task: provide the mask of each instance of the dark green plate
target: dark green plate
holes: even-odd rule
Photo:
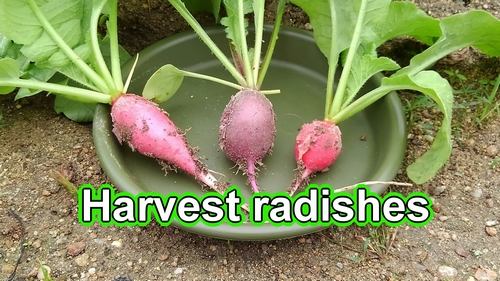
[[[316,45],[310,32],[293,28],[282,27],[274,54],[273,59],[262,89],[281,89],[281,94],[267,96],[273,104],[277,119],[277,132],[273,154],[263,159],[266,167],[261,169],[258,180],[261,188],[271,193],[286,190],[293,178],[296,167],[293,152],[295,138],[302,124],[323,118],[327,69],[327,61]],[[371,180],[388,181],[393,179],[401,165],[406,147],[405,115],[400,101],[395,93],[391,93],[365,110],[340,124],[344,150],[329,171],[318,175],[312,179],[312,183],[329,184],[335,188]],[[191,145],[200,148],[198,154],[209,168],[225,175],[225,181],[237,186],[246,199],[250,198],[250,187],[246,185],[246,177],[239,173],[218,146],[218,124],[223,109],[236,90],[211,82],[186,77],[183,84],[175,96],[161,105],[169,114],[174,123],[183,130],[190,128],[186,136]],[[142,192],[159,192],[163,194],[192,192],[202,195],[203,191],[197,181],[186,174],[169,172],[167,176],[156,161],[131,151],[126,145],[120,145],[111,131],[110,106],[100,105],[95,114],[93,132],[96,149],[103,169],[117,189],[135,194]],[[179,68],[234,81],[195,33],[189,32],[176,35],[163,40],[142,51],[128,92],[140,94],[147,80],[157,69],[166,64],[172,64]],[[271,225],[257,226],[249,223],[236,227],[224,224],[216,227],[209,227],[200,222],[192,227],[186,227],[175,221],[171,225],[206,236],[238,240],[268,240],[286,238],[307,234],[321,230],[325,226],[303,227],[298,225],[277,227]],[[228,43],[222,28],[208,28],[207,32],[225,53],[229,54]],[[380,76],[369,81],[362,89],[366,92],[380,84]],[[388,186],[371,186],[371,190],[381,194]],[[128,72],[134,60],[130,60],[124,67],[124,74]],[[264,34],[267,39],[270,35],[270,27]]]

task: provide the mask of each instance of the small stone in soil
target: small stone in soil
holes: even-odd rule
[[[122,242],[118,240],[117,241],[113,241],[111,244],[112,247],[121,248],[122,246]]]
[[[493,208],[494,204],[493,200],[492,198],[488,198],[487,200],[486,198],[486,205],[491,208]]]
[[[446,190],[446,186],[439,186],[435,187],[435,188],[433,192],[434,195],[439,195],[445,191]]]
[[[434,203],[432,206],[433,211],[436,213],[440,213],[442,208],[441,209],[441,205],[438,203]]]
[[[486,148],[486,154],[491,157],[495,157],[497,155],[499,150],[497,146],[495,145],[491,145]]]
[[[440,266],[438,269],[439,275],[444,278],[451,278],[455,277],[458,273],[457,269],[453,268],[454,267],[444,266]]]
[[[34,241],[32,245],[35,249],[39,249],[41,246],[41,240],[38,239]]]
[[[163,254],[159,256],[158,259],[158,260],[163,261],[167,260],[169,256],[169,254]]]
[[[175,276],[176,275],[182,274],[184,269],[182,268],[176,268],[174,272]]]
[[[449,219],[449,217],[447,216],[439,216],[439,220],[441,221],[445,221]]]
[[[79,242],[73,243],[67,246],[67,253],[72,256],[76,256],[83,252],[85,250],[86,246],[85,242],[81,241]]]
[[[81,255],[76,258],[75,257],[75,262],[77,265],[82,267],[87,265],[88,263],[89,255],[85,253]]]
[[[497,225],[499,223],[496,221],[487,221],[486,223],[486,227],[487,225],[488,227]]]
[[[483,192],[481,188],[479,188],[475,189],[472,193],[472,196],[477,199],[478,198],[480,198],[482,196]]]
[[[419,263],[415,262],[413,262],[413,268],[418,271],[422,271],[426,270],[426,267],[423,265]]]
[[[455,249],[455,251],[458,255],[463,257],[467,257],[469,256],[469,252],[464,249],[463,247],[459,246]]]
[[[495,236],[497,233],[497,231],[495,227],[485,227],[485,229],[486,233],[490,236]]]
[[[474,275],[475,279],[478,281],[492,281],[496,280],[497,276],[497,273],[494,271],[484,268],[480,267],[476,272]]]

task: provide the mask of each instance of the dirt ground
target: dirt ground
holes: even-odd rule
[[[422,186],[390,188],[405,195],[415,191],[425,192],[433,198],[435,218],[423,228],[404,226],[396,228],[350,227],[344,228],[336,227],[301,237],[278,241],[250,242],[229,241],[207,238],[171,227],[162,227],[155,223],[142,227],[84,227],[77,222],[77,200],[50,176],[50,171],[63,171],[76,186],[89,183],[95,186],[110,182],[100,167],[92,140],[92,124],[76,124],[53,112],[53,97],[37,96],[15,101],[13,95],[0,96],[1,125],[0,132],[0,280],[6,280],[14,270],[23,242],[25,252],[13,280],[33,280],[37,278],[40,262],[49,267],[54,280],[353,280],[497,280],[500,273],[500,178],[500,117],[485,121],[479,127],[473,122],[479,108],[471,106],[455,110],[453,153],[451,159],[435,178]],[[120,8],[120,37],[125,48],[133,54],[160,39],[189,28],[165,1],[149,0],[122,1]],[[434,68],[448,78],[443,70],[458,70],[468,78],[467,83],[474,83],[481,79],[494,79],[500,71],[500,59],[482,57],[473,50],[465,50],[440,61]],[[440,17],[472,9],[484,9],[500,18],[500,4],[495,0],[452,1],[448,0],[413,1],[429,14]],[[428,147],[428,133],[423,126],[436,118],[435,112],[428,108],[418,108],[410,118],[407,160]],[[402,62],[415,43],[399,39],[379,50]],[[283,24],[304,28],[308,27],[308,18],[297,8],[288,3]],[[209,15],[200,15],[200,20],[207,25],[213,22]],[[402,173],[395,179],[404,183],[409,181]],[[402,100],[415,100],[411,94],[402,94]],[[22,220],[22,225],[10,212],[11,208]],[[466,101],[470,97],[462,95],[459,101]]]

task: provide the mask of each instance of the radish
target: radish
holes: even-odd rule
[[[196,156],[193,148],[189,146],[182,131],[174,125],[165,112],[155,103],[143,97],[126,93],[133,72],[131,72],[124,86],[121,75],[117,29],[117,0],[95,0],[92,5],[83,5],[77,0],[50,0],[52,7],[49,14],[45,14],[46,6],[40,6],[33,0],[20,0],[18,4],[11,4],[16,1],[0,1],[0,9],[3,17],[0,21],[0,32],[18,44],[27,44],[20,50],[27,50],[28,59],[66,75],[85,87],[80,88],[31,79],[18,78],[21,72],[18,62],[12,58],[1,58],[0,63],[0,93],[11,92],[18,87],[45,91],[78,101],[111,104],[112,130],[120,143],[127,143],[132,149],[161,163],[165,170],[181,170],[193,176],[201,183],[223,194],[226,186],[216,179]],[[107,26],[111,58],[111,72],[107,67],[102,54],[97,30],[101,13],[107,7],[109,11]],[[157,85],[158,76],[153,75],[145,88],[143,95],[148,97],[152,91],[164,99],[170,97],[178,88],[182,79],[168,84]],[[17,30],[16,19],[23,25],[22,19],[36,19],[21,30]],[[48,41],[53,43],[51,51],[33,46],[47,44]],[[48,34],[49,39],[42,34]],[[85,39],[90,37],[90,43]]]
[[[142,97],[132,94],[122,94],[113,100],[111,110],[111,114],[113,126],[113,132],[120,143],[126,142],[132,149],[144,155],[154,158],[160,162],[165,170],[170,170],[177,171],[177,167],[185,172],[193,176],[202,183],[218,192],[223,193],[224,189],[208,171],[206,167],[196,157],[193,149],[188,144],[183,134],[168,117],[166,113],[159,108],[157,104],[150,101]]]
[[[294,150],[295,159],[298,164],[298,168],[296,177],[294,181],[287,191],[290,194],[294,194],[296,190],[307,182],[310,176],[317,172],[322,172],[327,171],[329,166],[333,164],[341,152],[342,149],[341,134],[339,127],[333,122],[326,120],[314,120],[312,123],[304,124],[301,129],[296,139]]]
[[[276,132],[275,115],[271,104],[267,98],[256,90],[244,89],[231,98],[224,111],[220,123],[219,142],[221,147],[232,161],[238,164],[240,170],[246,171],[253,192],[258,192],[259,190],[256,180],[256,164],[262,165],[261,160],[271,152],[273,145]]]
[[[182,75],[206,79],[221,83],[240,90],[236,95],[232,96],[221,117],[219,129],[219,145],[226,154],[248,177],[248,183],[254,193],[260,191],[257,181],[257,166],[263,166],[262,159],[271,153],[276,133],[276,119],[271,103],[263,94],[279,93],[279,91],[261,91],[260,88],[269,65],[277,38],[286,0],[279,0],[276,19],[268,48],[264,59],[261,63],[262,38],[264,25],[264,12],[265,0],[248,1],[240,0],[223,0],[227,13],[227,17],[222,18],[221,22],[226,28],[227,37],[230,42],[231,54],[233,58],[234,64],[227,58],[215,44],[180,0],[168,0],[172,4],[237,81],[236,84],[203,75],[178,70]],[[247,21],[243,15],[254,12],[255,23],[255,44],[252,52],[248,48],[246,38],[246,31]],[[253,52],[253,57],[249,54]]]

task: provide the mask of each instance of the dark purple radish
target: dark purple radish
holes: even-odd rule
[[[325,172],[333,164],[341,152],[342,149],[341,134],[339,127],[333,122],[325,120],[316,120],[311,123],[304,124],[296,138],[295,147],[295,157],[298,167],[296,175],[292,185],[287,189],[288,194],[293,195],[297,189],[307,185],[311,176],[317,172]]]
[[[189,145],[186,140],[184,135],[157,104],[137,95],[131,94],[122,94],[112,101],[111,114],[113,125],[113,132],[120,143],[126,142],[131,149],[149,157],[156,159],[166,170],[172,170],[176,171],[178,167],[183,171],[193,176],[199,181],[205,185],[220,193],[224,192],[224,185],[219,183],[209,172],[205,166],[196,156],[193,149]]]
[[[259,91],[250,89],[243,89],[231,98],[224,111],[220,120],[219,141],[221,149],[225,152],[229,159],[236,163],[240,169],[248,176],[248,182],[251,186],[253,192],[260,192],[257,182],[257,170],[256,165],[263,166],[261,160],[266,156],[271,153],[276,133],[276,118],[270,101],[262,94]]]

